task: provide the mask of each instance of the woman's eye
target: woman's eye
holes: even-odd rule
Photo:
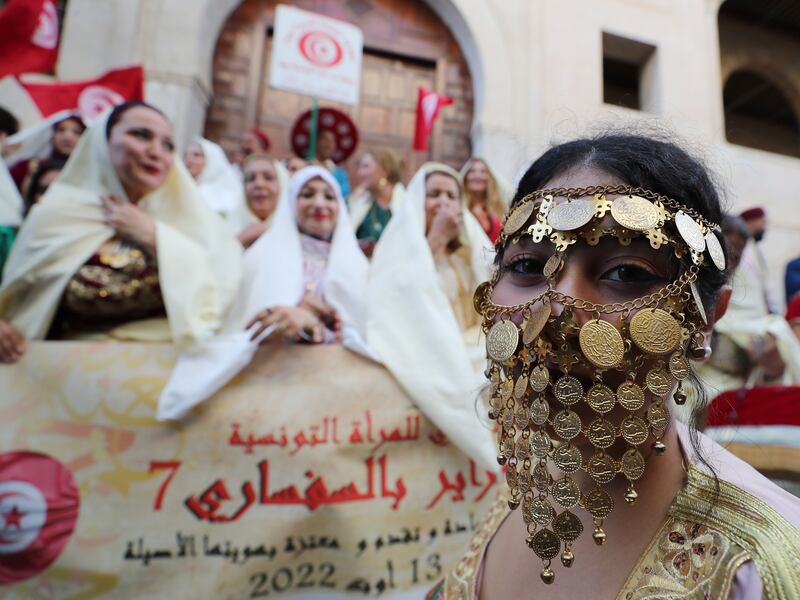
[[[661,280],[660,276],[641,266],[630,264],[624,264],[610,269],[603,274],[601,278],[606,280],[625,283],[655,283]]]
[[[148,130],[138,129],[129,131],[131,135],[140,139],[146,140],[150,138],[150,133]]]
[[[523,275],[543,275],[543,263],[536,259],[529,257],[520,257],[510,260],[509,263],[503,267],[503,270],[516,274]]]
[[[174,152],[175,148],[175,146],[173,142],[169,141],[165,141],[162,146],[170,153]]]

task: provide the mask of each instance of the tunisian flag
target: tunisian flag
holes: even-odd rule
[[[416,117],[416,127],[413,145],[413,149],[424,151],[428,149],[429,138],[435,121],[441,108],[454,103],[452,98],[429,91],[421,86],[418,93],[418,99]]]
[[[19,81],[21,85],[31,97],[41,113],[45,117],[62,110],[78,110],[83,118],[90,121],[109,107],[131,100],[144,100],[144,71],[140,65],[111,71],[96,79],[71,82],[50,82],[44,83]]]
[[[59,30],[58,18],[54,0],[10,0],[0,11],[0,77],[25,73],[47,73],[54,70],[58,54]]]

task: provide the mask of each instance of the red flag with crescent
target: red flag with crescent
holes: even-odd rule
[[[413,149],[424,151],[428,149],[429,138],[433,128],[434,123],[442,107],[453,104],[454,100],[447,96],[432,92],[420,86],[418,94],[418,99],[416,117],[416,127],[413,145]]]
[[[69,82],[49,82],[45,83],[20,81],[21,85],[31,97],[44,118],[61,110],[78,110],[84,119],[92,120],[107,108],[127,101],[142,100],[144,96],[144,72],[141,65],[109,71],[97,79]]]
[[[57,11],[53,0],[10,0],[0,11],[0,78],[9,75],[16,75],[26,73],[48,73],[54,70],[58,56],[59,26]]]

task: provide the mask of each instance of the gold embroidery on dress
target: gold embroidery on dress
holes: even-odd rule
[[[748,560],[754,561],[764,588],[765,597],[771,600],[795,600],[800,598],[800,534],[784,517],[756,498],[732,484],[721,481],[719,494],[715,494],[714,479],[690,465],[687,470],[687,481],[670,506],[667,518],[630,574],[616,600],[693,600],[697,598],[727,598],[738,568]],[[486,548],[509,513],[507,489],[503,489],[476,531],[466,552],[446,578],[443,598],[449,600],[472,600],[478,597],[477,577],[482,568]]]

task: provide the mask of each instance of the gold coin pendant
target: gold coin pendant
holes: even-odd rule
[[[645,460],[641,453],[635,448],[629,448],[623,455],[621,461],[621,468],[624,475],[631,481],[637,480],[643,475],[645,468]]]
[[[519,400],[523,398],[528,386],[528,378],[525,374],[518,376],[514,389],[514,395],[517,400]]]
[[[591,221],[594,216],[594,201],[580,199],[562,202],[550,209],[547,219],[548,223],[555,231],[571,231],[579,228]]]
[[[592,456],[587,463],[587,470],[592,479],[599,484],[605,484],[610,482],[616,476],[616,465],[611,457],[604,453],[600,452]]]
[[[583,533],[583,525],[578,517],[568,510],[565,510],[556,517],[553,522],[553,530],[560,539],[566,542],[573,542]]]
[[[532,536],[529,543],[531,548],[538,557],[543,560],[551,560],[559,554],[561,546],[560,540],[554,532],[548,529],[541,529]]]
[[[693,218],[682,211],[678,211],[674,217],[675,224],[681,236],[688,246],[696,252],[701,253],[705,250],[706,244],[702,229]]]
[[[618,330],[609,322],[602,320],[591,320],[581,327],[579,335],[579,344],[584,355],[595,367],[606,369],[616,367],[622,360],[624,353],[624,342]]]
[[[703,301],[700,295],[697,287],[694,281],[690,283],[690,288],[696,308],[701,318],[705,324],[708,324],[708,320]]]
[[[646,386],[651,392],[657,396],[664,396],[670,392],[672,388],[672,383],[668,374],[661,369],[653,368],[646,374]]]
[[[713,263],[721,271],[725,270],[726,264],[724,252],[719,240],[713,231],[709,231],[705,236],[706,246]]]
[[[521,430],[527,427],[530,419],[529,415],[529,411],[524,406],[520,406],[516,411],[514,415],[514,424],[517,429]]]
[[[565,440],[570,440],[576,437],[581,432],[581,423],[579,415],[571,410],[566,409],[558,412],[555,416],[553,422],[553,427],[558,436]]]
[[[645,394],[641,387],[633,381],[625,381],[617,388],[617,397],[621,406],[627,410],[632,411],[638,410],[643,406],[645,399]]]
[[[567,375],[558,378],[553,386],[553,392],[556,398],[565,405],[571,405],[577,403],[581,398],[583,394],[583,388],[581,383],[577,378]]]
[[[522,333],[523,344],[527,346],[533,343],[544,327],[551,313],[551,308],[549,300],[545,299],[534,308],[530,314],[525,317],[523,321],[523,335]]]
[[[518,460],[524,460],[530,457],[531,453],[531,448],[529,440],[521,437],[516,441],[515,448],[515,455]]]
[[[543,398],[537,397],[531,402],[530,411],[530,418],[533,423],[539,426],[543,425],[546,422],[549,415],[549,405]]]
[[[567,475],[578,471],[582,464],[582,456],[580,450],[576,447],[569,444],[563,444],[553,452],[553,461],[558,468]]]
[[[552,443],[548,434],[544,431],[538,430],[533,433],[530,439],[532,448],[535,455],[540,458],[546,457],[552,447]]]
[[[587,494],[584,500],[584,505],[586,509],[594,519],[604,519],[613,511],[614,505],[613,498],[605,491],[600,489],[596,489]]]
[[[484,301],[488,299],[488,295],[487,291],[491,288],[491,283],[487,281],[480,284],[477,288],[473,296],[473,305],[475,312],[482,315],[483,314],[483,310],[482,306]]]
[[[501,414],[501,421],[503,428],[507,431],[511,429],[513,425],[514,421],[514,414],[513,409],[508,408],[504,408]]]
[[[580,497],[580,490],[577,484],[572,478],[565,476],[555,482],[552,487],[551,493],[554,500],[561,506],[565,508],[571,508],[578,504]]]
[[[526,496],[523,502],[523,518],[527,524],[534,523],[540,526],[548,524],[555,517],[555,510],[546,498],[535,496]]]
[[[549,258],[545,264],[543,269],[543,273],[546,278],[549,278],[555,274],[559,271],[562,265],[562,259],[560,253],[555,253]]]
[[[645,442],[649,435],[649,429],[644,420],[636,416],[627,416],[622,423],[622,437],[630,444],[636,446]]]
[[[490,358],[497,362],[504,362],[513,356],[516,350],[519,340],[519,331],[516,325],[510,320],[505,320],[494,324],[488,334],[486,340],[486,344],[487,352]]]
[[[586,396],[587,402],[592,409],[597,412],[603,414],[612,410],[615,403],[615,395],[611,388],[604,384],[600,383],[595,383],[588,389]]]
[[[508,236],[515,234],[518,231],[525,225],[533,213],[534,209],[534,201],[528,201],[514,209],[507,218],[502,231]]]
[[[536,392],[540,392],[544,391],[549,383],[550,377],[548,369],[542,365],[536,365],[531,372],[529,379],[530,387]]]
[[[611,213],[616,222],[628,229],[640,232],[644,232],[654,228],[659,223],[659,211],[652,203],[645,199],[638,196],[624,196],[616,199],[611,206]]]
[[[610,447],[614,442],[616,438],[616,428],[607,420],[600,418],[591,422],[588,427],[587,436],[591,443],[596,447],[604,449]]]
[[[547,466],[540,463],[537,463],[533,470],[533,480],[534,484],[539,491],[542,492],[546,491],[552,483],[552,477],[547,468]]]
[[[654,431],[659,431],[665,429],[668,423],[669,415],[663,403],[661,401],[652,403],[648,408],[647,413],[647,419]]]
[[[674,351],[680,342],[681,336],[681,330],[677,321],[667,312],[661,309],[643,309],[634,315],[630,322],[630,335],[632,340],[641,350],[650,354],[661,355]]]
[[[683,354],[676,352],[670,356],[669,363],[669,371],[677,380],[681,381],[687,379],[690,373],[689,364],[688,360]]]

